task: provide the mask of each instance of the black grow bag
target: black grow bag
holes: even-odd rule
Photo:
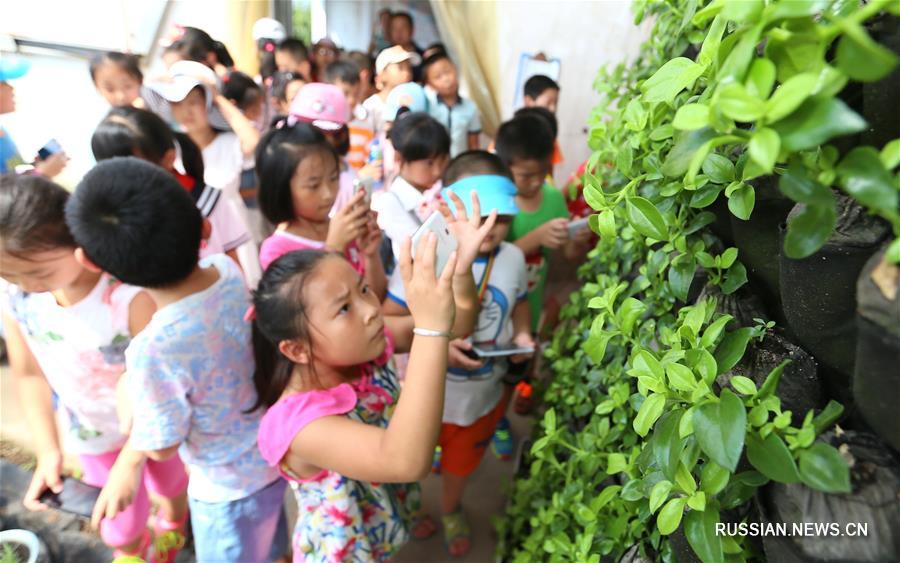
[[[859,278],[857,289],[859,331],[857,345],[857,361],[853,384],[853,390],[858,412],[877,434],[896,450],[900,452],[900,414],[898,410],[898,397],[900,393],[900,268],[883,263],[884,250],[871,258],[866,264]]]
[[[788,536],[768,535],[763,537],[766,560],[780,563],[835,562],[849,563],[892,562],[900,560],[900,500],[897,495],[900,485],[900,465],[889,449],[874,434],[849,432],[823,434],[822,439],[850,455],[852,492],[848,494],[827,494],[809,488],[802,484],[784,484],[772,482],[758,491],[757,498],[760,514],[764,523],[786,524]],[[867,524],[866,535],[831,536],[827,535],[791,535],[794,523],[837,523],[842,534],[848,530],[847,524]]]
[[[880,148],[888,142],[900,136],[900,113],[897,109],[898,100],[900,100],[900,68],[896,68],[888,76],[876,82],[862,84],[862,94],[863,116],[868,124],[867,130],[863,132],[862,138],[864,143]],[[873,40],[900,56],[900,17],[884,13],[865,24]]]
[[[780,287],[783,310],[787,321],[798,343],[815,357],[818,363],[827,367],[823,372],[823,379],[830,396],[844,403],[851,401],[850,386],[856,354],[856,281],[863,266],[870,256],[875,253],[891,230],[883,220],[866,213],[856,202],[842,194],[836,194],[838,213],[837,225],[831,237],[819,251],[804,259],[794,260],[785,255],[782,244],[779,251]],[[789,218],[802,211],[803,205],[799,203],[791,213]]]

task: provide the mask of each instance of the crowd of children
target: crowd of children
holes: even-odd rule
[[[11,158],[0,179],[0,276],[6,282],[2,311],[11,370],[33,435],[38,464],[23,503],[31,510],[45,510],[44,493],[61,491],[63,451],[79,457],[83,481],[100,489],[91,519],[121,561],[172,561],[185,544],[188,520],[197,561],[387,561],[407,542],[442,531],[449,556],[463,556],[471,549],[471,533],[461,500],[489,445],[504,460],[513,450],[506,414],[518,383],[530,376],[545,328],[549,264],[555,259],[578,265],[594,241],[588,229],[573,230],[566,195],[552,184],[553,165],[560,161],[555,114],[560,87],[546,76],[532,77],[525,85],[525,106],[489,140],[482,134],[478,107],[460,94],[458,69],[441,43],[423,50],[414,43],[410,14],[384,11],[370,53],[344,53],[328,38],[308,48],[273,19],[261,19],[252,30],[260,55],[259,77],[238,72],[226,47],[198,28],[178,27],[163,51],[165,75],[145,78],[136,56],[106,52],[90,62],[90,77],[111,108],[89,139],[97,162],[71,194],[55,184],[46,158],[27,171]],[[417,483],[433,471],[441,475],[440,522],[421,508]],[[444,258],[436,234],[410,239],[436,213],[456,247]],[[299,515],[291,537],[282,503],[290,485]],[[474,353],[477,346],[513,347],[517,352],[487,358]],[[0,74],[2,89],[23,72]]]

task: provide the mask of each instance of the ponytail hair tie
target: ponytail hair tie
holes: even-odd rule
[[[256,314],[255,305],[251,304],[247,309],[243,318],[244,321],[249,322],[256,320]]]

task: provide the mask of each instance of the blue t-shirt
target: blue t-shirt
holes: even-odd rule
[[[431,94],[435,97],[430,100],[429,109],[429,114],[446,128],[451,139],[450,156],[452,158],[468,150],[468,134],[473,133],[481,132],[481,126],[478,109],[472,101],[460,96],[456,104],[449,106],[436,94]]]
[[[189,496],[205,502],[224,502],[246,497],[272,482],[279,475],[263,459],[257,447],[257,434],[262,412],[243,413],[257,401],[252,379],[254,368],[251,344],[251,325],[243,319],[251,300],[240,272],[230,258],[219,253],[201,260],[201,266],[215,266],[220,277],[211,287],[157,310],[144,330],[135,337],[126,352],[126,368],[133,410],[132,445],[137,450],[160,450],[180,443],[179,454],[190,470]]]
[[[17,165],[25,164],[15,144],[5,128],[0,125],[0,174],[4,174],[10,172],[14,172]]]

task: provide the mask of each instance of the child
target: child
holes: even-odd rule
[[[114,556],[149,557],[148,551],[156,551],[152,561],[172,561],[184,540],[184,525],[187,515],[187,474],[177,456],[165,461],[148,460],[127,445],[128,422],[117,417],[116,390],[125,369],[125,349],[154,313],[156,307],[148,294],[135,287],[124,285],[109,275],[84,266],[77,259],[76,243],[65,224],[64,209],[69,193],[40,176],[4,175],[0,182],[0,275],[11,284],[3,315],[11,370],[33,438],[38,463],[23,502],[29,510],[47,510],[39,498],[48,489],[59,494],[63,487],[61,477],[63,445],[55,423],[54,394],[65,424],[65,450],[78,455],[85,483],[104,488],[94,508],[94,520],[105,543],[115,550]],[[159,506],[152,537],[146,526],[151,507],[148,490]]]
[[[350,145],[346,160],[348,165],[355,170],[360,171],[367,163],[371,143],[374,138],[374,132],[365,118],[366,113],[364,108],[359,104],[361,80],[359,67],[352,60],[340,60],[330,64],[325,70],[325,81],[336,86],[343,92],[350,111],[350,120],[348,124]],[[371,178],[376,170],[380,174],[380,168],[372,167],[363,174]]]
[[[525,83],[523,89],[523,99],[525,107],[543,107],[555,114],[557,109],[560,91],[559,85],[552,79],[544,75],[533,75]]]
[[[158,82],[151,85],[150,91],[155,94],[146,99],[151,108],[165,119],[169,117],[181,128],[202,151],[205,171],[204,176],[205,182],[220,189],[240,212],[244,228],[249,230],[252,220],[239,192],[241,172],[244,166],[245,157],[252,155],[260,136],[259,132],[234,104],[215,90],[216,76],[207,67],[192,61],[181,61],[169,68],[168,82]],[[238,248],[238,254],[250,287],[254,287],[261,274],[258,265],[257,245],[260,241],[255,240]]]
[[[394,124],[390,133],[391,143],[396,152],[396,162],[399,169],[399,174],[386,192],[378,193],[373,199],[373,209],[378,212],[378,224],[391,241],[395,259],[399,259],[400,244],[404,238],[411,236],[432,211],[429,205],[430,198],[426,194],[439,180],[448,160],[450,139],[445,128],[426,113],[415,112],[402,115]]]
[[[311,65],[308,51],[304,43],[298,39],[291,37],[282,41],[278,46],[275,52],[275,60],[278,71],[283,72],[289,72],[300,75],[307,82],[311,80]]]
[[[510,228],[508,240],[514,243],[524,252],[528,269],[528,299],[531,309],[532,330],[536,330],[542,311],[549,256],[552,250],[563,248],[566,258],[574,258],[578,251],[577,243],[568,239],[568,211],[562,193],[544,182],[552,166],[553,142],[552,130],[546,120],[534,115],[525,115],[502,124],[497,134],[496,151],[501,160],[509,167],[518,191],[516,202],[520,210]]]
[[[419,487],[413,482],[427,474],[438,432],[446,368],[447,339],[470,329],[475,315],[461,325],[458,295],[461,278],[466,278],[470,298],[475,297],[471,274],[472,260],[494,221],[494,214],[482,228],[478,219],[468,220],[461,202],[457,198],[458,218],[444,210],[449,225],[459,240],[459,250],[450,259],[437,281],[434,269],[436,238],[429,234],[418,247],[415,261],[411,262],[409,241],[405,241],[400,269],[412,317],[382,317],[378,300],[359,274],[337,255],[308,250],[286,254],[270,265],[255,295],[254,347],[257,360],[256,382],[260,406],[270,407],[260,426],[259,441],[264,457],[292,482],[298,504],[298,519],[293,536],[294,561],[387,561],[408,539],[410,521],[418,510]],[[410,352],[411,360],[402,392],[390,359],[393,350]],[[454,301],[458,310],[454,321]]]
[[[378,253],[381,243],[381,234],[374,217],[363,200],[365,193],[360,191],[330,218],[339,187],[339,159],[333,148],[319,131],[305,123],[285,124],[266,134],[257,152],[261,210],[266,218],[277,227],[276,231],[262,243],[260,250],[261,265],[264,269],[285,252],[302,249],[325,249],[343,254],[379,296],[384,296],[386,284],[384,270]]]
[[[159,166],[173,174],[179,182],[191,195],[203,217],[210,222],[211,233],[201,250],[201,257],[223,252],[239,264],[237,248],[252,240],[231,200],[222,197],[221,191],[204,183],[204,165],[200,150],[186,134],[173,132],[158,115],[143,109],[124,106],[112,109],[95,130],[91,139],[93,155],[97,162],[115,157],[136,156]]]
[[[498,422],[505,411],[512,393],[511,387],[503,384],[508,372],[507,361],[500,360],[451,364],[447,377],[442,425],[438,443],[441,451],[442,485],[441,506],[445,545],[451,557],[465,556],[471,546],[471,534],[461,503],[469,475],[477,468]],[[534,347],[530,332],[529,308],[526,299],[526,277],[524,256],[517,247],[505,241],[511,222],[518,211],[515,202],[516,187],[508,177],[497,175],[477,175],[457,180],[442,192],[448,199],[451,194],[467,201],[471,192],[475,192],[482,207],[472,211],[484,216],[493,211],[499,217],[480,247],[473,268],[473,276],[477,280],[480,311],[470,342],[476,344],[514,344],[525,347]],[[388,314],[405,314],[406,300],[393,277],[384,311]],[[419,522],[413,534],[424,539],[434,531],[434,524],[426,517]],[[467,170],[457,166],[456,178],[467,176]],[[471,345],[452,344],[455,349],[471,349]],[[528,357],[512,356],[513,361],[527,361]]]
[[[374,76],[374,59],[362,51],[351,51],[346,55],[347,59],[355,63],[359,69],[359,81],[360,87],[358,96],[358,100],[363,101],[376,92]]]
[[[339,55],[340,50],[336,43],[328,37],[324,37],[316,42],[313,46],[313,53],[312,57],[313,63],[313,68],[312,81],[321,82],[325,80],[325,70],[328,65],[336,61]]]
[[[226,256],[216,255],[198,261],[199,244],[208,227],[190,197],[172,176],[160,168],[131,156],[102,162],[86,174],[66,206],[66,221],[79,247],[75,253],[88,263],[127,283],[144,288],[159,308],[143,331],[133,339],[125,354],[128,396],[133,413],[130,447],[159,462],[179,454],[189,468],[188,498],[197,561],[263,561],[281,557],[286,551],[286,526],[282,506],[286,485],[259,455],[256,439],[260,416],[247,410],[258,401],[252,383],[253,360],[250,345],[250,325],[243,319],[251,300],[237,268]]]
[[[307,82],[303,76],[297,73],[279,71],[273,76],[271,105],[275,110],[275,116],[272,120],[272,124],[276,123],[289,114],[289,110],[291,102],[300,90],[305,86]]]
[[[233,69],[235,64],[233,59],[225,46],[221,41],[215,40],[206,32],[198,28],[186,26],[177,28],[177,33],[173,40],[164,50],[163,59],[169,67],[179,61],[192,61],[200,63],[213,70],[217,76],[224,76],[228,71]]]
[[[394,46],[381,52],[377,57],[375,65],[376,74],[375,79],[378,92],[372,95],[363,102],[363,106],[366,111],[376,138],[386,130],[382,114],[387,99],[394,86],[412,81],[412,67],[410,61],[411,54],[399,46]]]
[[[450,153],[451,159],[468,150],[478,149],[481,126],[477,107],[472,101],[460,96],[457,69],[446,53],[439,52],[424,61],[423,68],[423,77],[426,84],[434,93],[429,109],[430,115],[447,128],[451,139],[451,148]]]
[[[143,75],[139,67],[139,58],[134,55],[116,52],[106,52],[93,57],[89,67],[91,78],[97,90],[111,106],[130,106],[143,107],[143,101],[140,97],[140,92],[143,80]]]

